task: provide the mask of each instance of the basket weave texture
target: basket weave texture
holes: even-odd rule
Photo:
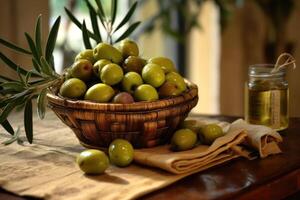
[[[188,90],[180,95],[175,97],[163,99],[151,102],[138,102],[130,104],[98,103],[91,102],[80,100],[70,100],[62,98],[52,93],[47,93],[48,105],[65,124],[71,128],[76,135],[82,145],[89,148],[106,148],[114,139],[121,138],[128,140],[136,148],[142,148],[151,147],[166,143],[170,138],[177,127],[187,116],[191,109],[196,106],[198,99],[198,90],[196,85],[186,80],[188,86]]]

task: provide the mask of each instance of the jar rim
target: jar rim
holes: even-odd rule
[[[274,67],[274,64],[254,64],[249,66],[248,75],[251,77],[257,77],[266,78],[271,77],[269,78],[276,77],[281,77],[285,75],[286,74],[286,70],[285,68],[281,69],[278,71],[274,73],[271,73],[271,71]]]

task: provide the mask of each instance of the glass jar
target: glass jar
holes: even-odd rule
[[[282,69],[272,74],[271,71],[275,65],[261,64],[259,65],[253,65],[249,67],[249,72],[248,74],[249,78],[245,88],[245,120],[252,124],[256,124],[265,125],[279,131],[287,128],[289,121],[289,96],[288,83],[285,78],[286,70]]]

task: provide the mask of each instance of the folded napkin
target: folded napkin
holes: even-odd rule
[[[244,144],[259,152],[261,157],[265,157],[271,154],[281,153],[277,143],[282,141],[281,137],[278,133],[267,127],[263,126],[251,125],[240,119],[231,124],[224,122],[220,122],[218,123],[226,133],[226,135],[215,140],[213,144],[209,146],[205,145],[200,145],[188,151],[174,152],[170,150],[170,145],[166,145],[148,149],[135,150],[134,161],[141,164],[159,168],[166,170],[175,174],[192,173],[197,171],[201,171],[210,167],[241,156],[252,159],[250,148],[244,148]],[[199,124],[208,124],[208,121],[199,121]]]
[[[278,143],[283,141],[282,138],[279,133],[272,129],[268,127],[260,125],[252,125],[241,119],[237,120],[231,124],[231,128],[232,130],[237,129],[237,130],[241,129],[241,128],[246,130],[248,135],[247,140],[247,145],[255,149],[259,152],[261,158],[267,157],[268,155],[280,153],[281,149],[279,148]]]

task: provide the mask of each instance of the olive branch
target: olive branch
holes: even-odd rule
[[[50,30],[45,47],[42,44],[42,37],[41,30],[42,18],[40,14],[36,21],[34,37],[25,32],[25,37],[28,44],[28,48],[24,48],[16,45],[4,39],[0,38],[0,44],[12,50],[25,55],[31,56],[32,64],[32,69],[28,70],[22,66],[16,63],[0,51],[0,59],[17,74],[18,79],[12,79],[4,75],[0,75],[0,124],[12,137],[3,143],[7,145],[19,140],[20,129],[14,130],[7,118],[15,108],[18,110],[23,110],[24,116],[24,125],[27,141],[32,144],[33,138],[33,108],[32,103],[35,99],[37,103],[37,112],[40,119],[44,119],[47,103],[46,95],[49,90],[57,88],[64,81],[64,76],[60,75],[55,72],[53,53],[57,38],[61,17],[58,17]],[[107,42],[111,43],[116,43],[128,37],[139,25],[140,21],[131,24],[118,39],[113,40],[113,34],[119,31],[130,19],[135,11],[137,6],[137,1],[133,4],[127,13],[120,22],[116,26],[117,0],[111,0],[111,9],[110,18],[105,15],[102,4],[100,0],[95,0],[97,6],[96,10],[88,0],[85,0],[89,11],[89,16],[92,26],[92,31],[88,30],[86,26],[85,20],[81,23],[66,7],[65,10],[71,21],[81,29],[84,44],[86,49],[91,49],[92,47],[90,40],[91,39],[98,43],[102,42],[102,35],[106,36]],[[105,32],[99,29],[98,18],[105,29]]]
[[[90,39],[94,40],[97,43],[104,42],[103,37],[106,37],[106,42],[112,44],[119,42],[127,37],[139,26],[141,22],[139,21],[133,23],[123,32],[121,36],[114,40],[113,35],[121,29],[130,20],[133,15],[135,11],[137,6],[137,2],[133,3],[127,13],[120,22],[116,25],[116,17],[117,13],[118,1],[116,0],[111,0],[111,11],[109,17],[105,13],[102,4],[100,0],[95,0],[97,7],[95,9],[88,0],[85,0],[89,12],[89,16],[92,26],[92,31],[87,29],[85,20],[81,23],[72,13],[72,12],[65,7],[65,11],[70,19],[77,27],[81,29],[82,33],[83,42],[86,49],[93,49],[91,44]],[[98,18],[105,30],[100,32],[100,27],[98,23]]]
[[[53,54],[60,23],[60,17],[57,18],[49,33],[45,49],[42,44],[41,27],[42,19],[41,14],[37,19],[35,27],[35,31],[34,38],[27,33],[25,35],[29,49],[20,47],[4,39],[0,38],[0,43],[10,49],[19,53],[31,56],[32,58],[32,69],[28,70],[17,64],[1,52],[0,53],[0,58],[6,65],[8,67],[14,70],[18,77],[18,79],[12,79],[3,75],[0,76],[0,123],[6,131],[12,135],[12,138],[3,144],[9,144],[18,139],[19,130],[15,132],[7,118],[14,108],[24,109],[24,125],[27,141],[32,144],[33,136],[32,111],[32,102],[35,98],[37,102],[37,110],[39,118],[43,119],[45,115],[46,105],[46,94],[48,89],[60,83],[63,77],[55,72]]]

